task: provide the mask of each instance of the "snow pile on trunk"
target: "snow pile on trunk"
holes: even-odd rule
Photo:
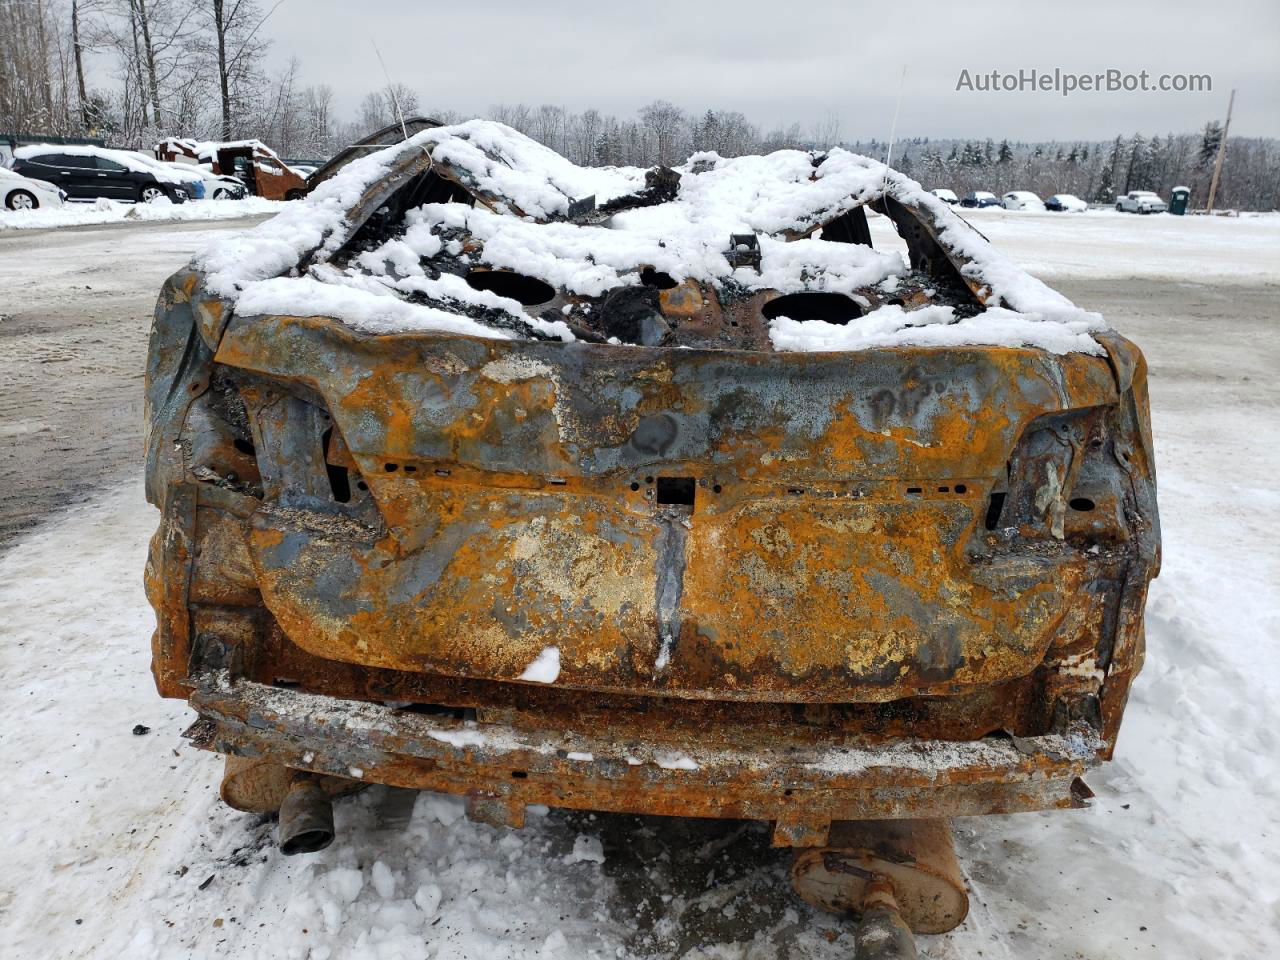
[[[1042,315],[1030,315],[1001,308],[992,308],[975,317],[958,318],[952,307],[934,306],[908,311],[897,305],[885,305],[869,313],[857,323],[837,325],[820,321],[795,321],[785,317],[776,318],[771,325],[771,339],[776,349],[783,351],[829,352],[901,346],[927,346],[938,347],[989,345],[1015,347],[1032,344],[1053,354],[1076,352],[1100,355],[1104,352],[1091,334],[1100,328],[1090,317],[1067,318],[1047,323]]]
[[[526,331],[563,340],[575,339],[569,327],[507,298],[471,288],[461,277],[469,265],[508,270],[542,281],[568,297],[601,297],[617,287],[639,285],[645,267],[719,291],[858,294],[910,272],[901,255],[813,236],[825,223],[885,196],[928,217],[940,243],[966,279],[997,310],[952,313],[881,306],[847,328],[823,321],[774,320],[773,347],[782,350],[860,349],[924,343],[1030,345],[1054,352],[1102,352],[1089,334],[1106,328],[1099,316],[1081,310],[1003,257],[947,205],[882,164],[837,148],[823,154],[794,150],[737,158],[699,153],[681,168],[674,196],[647,182],[645,171],[634,168],[582,168],[503,124],[477,120],[428,130],[350,163],[308,197],[244,237],[222,243],[195,260],[211,293],[235,303],[240,313],[329,315],[368,333],[423,331],[507,337]],[[378,206],[370,200],[383,180],[425,152],[435,170],[470,194],[476,203],[430,202],[406,212],[401,232],[354,256],[343,266],[331,263],[360,227],[351,211]],[[754,234],[760,245],[760,269],[730,263],[729,238],[735,234]],[[588,197],[616,212],[611,216],[568,220],[572,203]]]

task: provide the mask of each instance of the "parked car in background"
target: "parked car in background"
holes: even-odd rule
[[[52,183],[24,176],[0,165],[0,201],[7,210],[24,210],[61,207],[66,197],[66,193]]]
[[[993,206],[1000,206],[1002,201],[993,194],[985,191],[972,191],[964,196],[960,201],[960,207],[977,208]]]
[[[216,174],[206,167],[189,163],[173,162],[162,164],[182,175],[198,178],[203,185],[206,197],[212,199],[243,199],[247,193],[245,185],[235,177]]]
[[[1045,204],[1036,194],[1029,191],[1012,191],[1005,194],[1002,199],[1002,206],[1007,210],[1036,211],[1045,211]]]
[[[938,188],[930,191],[930,193],[939,199],[949,204],[953,205],[959,202],[957,195],[952,190],[945,188]]]
[[[1142,214],[1160,213],[1167,211],[1167,206],[1155,192],[1138,190],[1117,197],[1116,208],[1117,212],[1130,212]]]
[[[274,200],[293,200],[302,198],[307,193],[307,180],[286,163],[270,148],[258,140],[227,142],[201,141],[185,138],[170,137],[157,143],[154,147],[155,156],[164,162],[181,162],[185,159],[206,167],[217,175],[234,177],[245,185],[246,193]]]
[[[1076,196],[1069,194],[1055,194],[1045,201],[1045,208],[1050,211],[1065,212],[1082,212],[1088,210],[1088,204]]]
[[[22,147],[15,151],[12,169],[23,176],[46,181],[63,190],[71,200],[93,200],[104,198],[135,202],[151,202],[164,198],[178,204],[203,194],[203,186],[198,177],[181,175],[155,160],[133,152],[88,146],[37,145]]]

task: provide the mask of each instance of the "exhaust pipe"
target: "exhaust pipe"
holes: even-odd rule
[[[317,852],[329,846],[334,838],[334,827],[332,802],[329,796],[313,778],[303,776],[294,780],[279,811],[278,841],[281,852],[286,855],[292,855]]]
[[[867,883],[863,897],[860,920],[855,931],[855,960],[919,960],[912,932],[901,914],[892,882],[877,875]]]

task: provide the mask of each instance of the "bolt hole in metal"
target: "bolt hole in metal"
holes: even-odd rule
[[[472,269],[466,276],[467,283],[474,289],[492,292],[500,296],[511,298],[526,306],[532,306],[544,303],[554,298],[556,289],[543,281],[521,274],[507,271]]]
[[[656,493],[656,502],[660,505],[684,505],[692,507],[695,501],[696,489],[696,483],[693,477],[670,477],[658,476],[657,480]]]
[[[843,325],[862,316],[863,312],[859,304],[851,298],[843,294],[824,292],[802,292],[777,297],[763,306],[762,315],[769,320],[782,316],[798,321],[821,320],[832,324]]]
[[[1085,497],[1077,497],[1071,499],[1068,504],[1073,511],[1082,512],[1089,512],[1095,509],[1096,504],[1092,499]]]

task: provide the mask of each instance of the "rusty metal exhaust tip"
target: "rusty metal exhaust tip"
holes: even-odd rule
[[[331,799],[314,780],[301,779],[294,782],[279,811],[279,848],[284,855],[293,855],[318,852],[331,844],[335,834]]]

